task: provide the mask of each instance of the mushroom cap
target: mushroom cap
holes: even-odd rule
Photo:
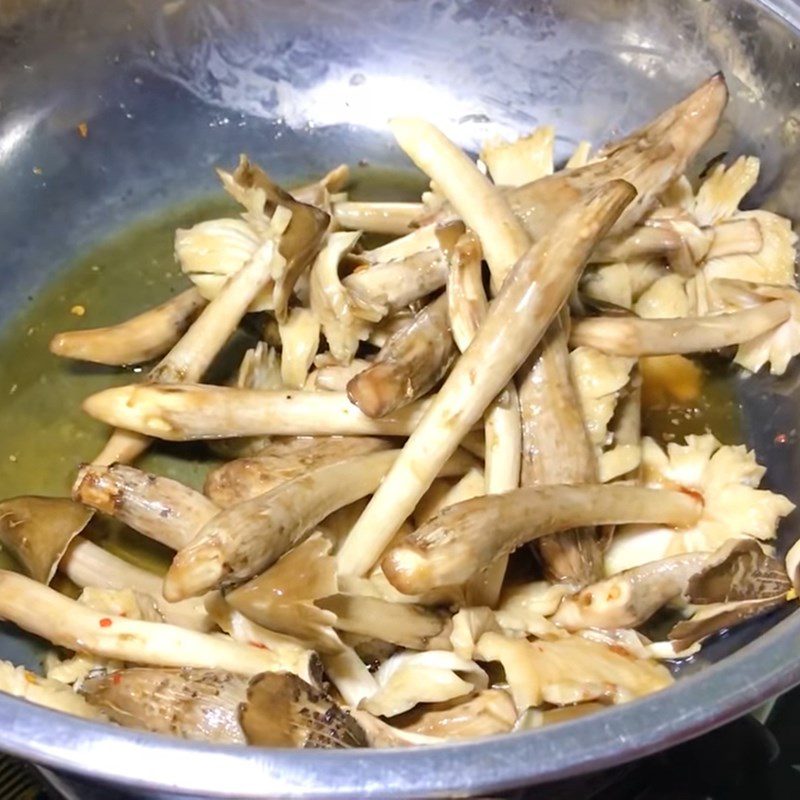
[[[21,496],[0,501],[0,544],[10,552],[31,578],[47,585],[52,581],[60,561],[72,540],[83,531],[93,516],[93,512],[85,507],[66,498],[31,496]]]

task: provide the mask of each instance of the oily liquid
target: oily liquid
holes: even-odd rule
[[[146,220],[109,239],[65,268],[45,290],[24,302],[18,314],[0,334],[0,498],[29,494],[67,497],[79,463],[91,461],[107,440],[109,429],[81,412],[81,401],[87,396],[110,386],[141,381],[148,367],[125,370],[70,361],[49,354],[48,342],[59,331],[113,324],[159,303],[190,285],[173,260],[174,230],[206,219],[237,214],[235,206],[225,197],[217,196],[183,207],[172,209],[155,219]],[[727,368],[705,363],[702,395],[690,402],[670,401],[647,408],[644,415],[645,432],[669,440],[678,440],[686,434],[710,430],[725,442],[738,442],[739,419]],[[200,489],[208,469],[218,463],[204,444],[156,443],[136,465]],[[170,558],[167,549],[98,514],[87,533],[110,550],[141,566],[161,572]],[[417,200],[426,186],[419,175],[357,166],[349,189],[351,198],[366,200]],[[0,567],[12,566],[9,557],[0,550]]]

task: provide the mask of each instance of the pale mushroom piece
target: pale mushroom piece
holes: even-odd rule
[[[345,647],[341,652],[332,654],[321,654],[326,674],[348,706],[354,709],[360,708],[364,700],[377,692],[378,686],[376,679],[352,647]]]
[[[358,254],[358,260],[371,265],[384,264],[400,261],[427,251],[435,252],[444,249],[439,226],[433,223],[415,229],[403,236],[371,250],[365,250]],[[463,224],[459,228],[463,232]]]
[[[165,578],[164,595],[173,601],[197,595],[227,583],[242,581],[260,573],[305,537],[313,527],[334,511],[374,492],[399,454],[398,449],[365,454],[322,465],[263,494],[223,510],[208,523],[186,547],[178,551]],[[475,463],[466,453],[457,453],[443,469],[445,475],[462,474]],[[343,469],[348,479],[342,481]]]
[[[435,181],[439,190],[450,202],[467,227],[472,229],[478,237],[491,272],[495,290],[499,289],[508,273],[529,246],[528,236],[503,196],[479,170],[472,160],[432,124],[417,118],[398,118],[391,121],[390,125],[398,143],[420,169]]]
[[[86,528],[92,517],[92,511],[66,498],[22,496],[0,501],[0,543],[5,550],[10,553],[28,575],[35,580],[48,585],[52,580],[61,561],[71,542]]]
[[[642,483],[647,486],[682,490],[702,499],[702,512],[696,521],[681,529],[668,528],[660,525],[628,525],[617,530],[605,556],[606,574],[611,574],[658,559],[683,553],[714,551],[729,539],[753,538],[765,541],[774,538],[779,520],[794,510],[794,504],[782,495],[757,488],[766,470],[756,462],[755,454],[743,446],[723,446],[713,435],[687,435],[685,444],[670,443],[664,448],[648,436],[642,438]]]
[[[470,695],[475,691],[487,688],[488,680],[486,673],[474,662],[460,657],[450,651],[431,651],[418,653],[402,652],[391,657],[379,667],[374,676],[378,686],[377,691],[362,702],[359,707],[378,716],[390,717],[409,710],[418,704],[444,702]]]
[[[0,617],[61,647],[127,662],[164,666],[189,666],[228,670],[245,675],[253,675],[263,671],[301,668],[298,664],[284,665],[268,651],[238,643],[229,639],[188,630],[170,624],[139,621],[98,613],[24,576],[2,570],[0,574]]]
[[[412,230],[417,219],[421,217],[425,209],[421,203],[405,202],[384,202],[346,201],[344,202],[335,202],[332,207],[334,221],[343,229],[383,234],[400,235],[407,234]]]
[[[204,608],[202,599],[194,598],[176,603],[166,601],[162,593],[162,580],[160,576],[136,566],[114,555],[87,539],[78,538],[70,544],[58,566],[59,570],[79,587],[97,587],[120,590],[128,588],[152,598],[164,620],[168,623],[193,630],[206,631],[212,627],[212,623]]]
[[[565,169],[576,169],[587,165],[592,159],[590,158],[591,154],[592,146],[590,142],[586,140],[582,140],[576,145],[575,149],[565,165]]]
[[[413,302],[441,289],[447,281],[448,265],[446,254],[439,250],[426,250],[400,260],[377,264],[358,269],[343,279],[342,285],[359,296],[384,305],[391,311],[401,310]]]
[[[308,646],[321,652],[339,652],[342,644],[334,631],[337,620],[335,613],[315,601],[335,595],[338,591],[334,559],[330,554],[332,546],[330,541],[319,533],[315,533],[286,553],[260,575],[226,593],[224,602],[254,622],[272,631],[294,637]]]
[[[346,164],[339,164],[328,172],[318,180],[291,189],[292,196],[299,202],[321,207],[325,205],[323,198],[342,192],[350,181],[350,167]]]
[[[340,232],[331,234],[313,264],[310,275],[310,303],[311,311],[320,324],[333,356],[339,363],[348,363],[355,355],[360,342],[367,339],[371,325],[377,322],[387,314],[388,309],[383,302],[375,301],[341,282],[339,274],[340,260],[353,248],[361,233]]]
[[[314,601],[317,607],[333,613],[336,618],[332,625],[338,630],[362,635],[374,639],[398,645],[411,650],[444,650],[449,648],[449,616],[414,604],[400,604],[373,597],[336,593]]]
[[[568,212],[554,232],[529,250],[515,266],[491,306],[487,317],[467,351],[456,363],[432,404],[415,427],[400,457],[379,488],[364,513],[338,553],[340,573],[363,575],[372,567],[395,532],[409,515],[446,460],[533,349],[567,297],[595,241],[601,237],[625,205],[631,201],[633,189],[626,183],[609,183],[584,204]]]
[[[721,163],[715,166],[702,182],[693,201],[692,213],[701,225],[710,225],[731,217],[738,209],[743,198],[756,184],[760,169],[760,160],[752,156],[740,156],[734,163],[728,166]]]
[[[115,464],[111,466],[84,465],[79,471],[72,489],[73,500],[115,518],[148,537],[176,550],[188,543],[202,526],[219,511],[218,507],[202,494],[172,479],[147,473],[129,466]]]
[[[338,705],[324,692],[295,675],[285,672],[270,672],[255,677],[249,684],[245,701],[240,710],[240,723],[249,744],[264,747],[337,748],[367,747],[367,735],[354,717]]]
[[[470,660],[474,658],[476,645],[481,636],[488,630],[494,630],[498,631],[501,629],[495,612],[484,606],[470,606],[459,609],[452,619],[452,624],[450,632],[450,642],[452,649],[459,657]]]
[[[115,429],[102,449],[91,463],[101,465],[110,465],[115,463],[128,464],[133,462],[148,449],[152,441],[151,437],[124,429]]]
[[[414,732],[401,729],[390,725],[378,717],[361,709],[353,708],[351,714],[361,726],[365,733],[370,747],[377,748],[389,748],[425,745],[440,744],[442,740]]]
[[[391,337],[368,367],[352,378],[347,385],[347,395],[368,417],[379,418],[405,406],[429,392],[448,371],[456,355],[457,349],[450,330],[447,295],[443,294],[420,311],[406,326]]]
[[[383,557],[382,566],[387,579],[401,592],[415,594],[440,586],[461,583],[499,557],[510,553],[522,544],[552,533],[583,526],[651,520],[677,526],[694,524],[700,516],[701,504],[686,493],[619,485],[576,485],[526,487],[500,495],[489,495],[460,503],[444,510]]]
[[[508,191],[507,200],[533,239],[537,240],[547,232],[563,212],[579,201],[583,194],[612,179],[626,180],[636,186],[638,197],[613,224],[612,233],[623,233],[638,222],[652,209],[662,191],[684,173],[688,164],[716,130],[728,98],[728,91],[722,74],[718,73],[706,81],[686,98],[664,112],[644,127],[600,150],[597,159],[583,167],[563,171]]]
[[[671,319],[644,319],[637,317],[593,317],[576,320],[571,329],[570,344],[575,347],[588,346],[610,355],[632,357],[709,352],[733,345],[750,342],[777,328],[790,319],[791,311],[789,304],[785,300],[777,299],[744,310],[698,317],[687,317]]]
[[[0,692],[22,698],[32,703],[83,718],[104,721],[108,719],[102,711],[89,704],[68,685],[56,680],[43,677],[21,666],[16,666],[7,661],[0,661]]]
[[[674,681],[668,670],[656,662],[620,654],[611,647],[576,636],[572,636],[551,641],[539,640],[531,642],[523,638],[512,638],[493,632],[487,632],[478,643],[478,657],[484,661],[496,661],[502,664],[517,711],[521,713],[547,702],[557,705],[569,705],[597,700],[615,703],[626,702],[667,687]]]
[[[183,739],[221,743],[246,744],[246,739],[239,723],[239,705],[245,701],[249,678],[228,671],[194,668],[170,668],[132,667],[85,680],[81,687],[81,694],[90,706],[116,723],[124,727],[171,735]]]
[[[612,629],[638,627],[674,598],[684,593],[691,577],[703,567],[707,560],[708,553],[693,553],[673,556],[629,569],[586,587],[575,595],[564,599],[551,620],[558,625],[572,631],[588,628]]]
[[[242,155],[233,175],[217,170],[226,190],[252,213],[273,215],[273,225],[279,209],[287,209],[291,214],[291,220],[280,238],[279,250],[286,263],[275,280],[272,306],[279,321],[285,320],[291,294],[299,278],[315,258],[328,228],[330,220],[329,215],[315,207],[299,202],[291,195],[272,182],[266,174],[256,165],[252,164]]]
[[[498,689],[487,689],[466,700],[420,708],[407,713],[402,720],[402,728],[406,731],[447,740],[465,740],[506,733],[513,729],[517,720],[517,713],[512,699],[508,692]]]
[[[680,235],[672,228],[660,227],[637,226],[624,233],[607,238],[600,242],[591,255],[590,262],[594,264],[607,264],[649,257],[656,255],[665,255],[678,249],[681,244]]]
[[[321,329],[319,320],[308,308],[294,307],[289,310],[287,318],[284,323],[278,323],[282,345],[281,360],[281,374],[283,384],[289,388],[300,389],[304,387],[308,373],[318,349]]]
[[[508,142],[496,137],[484,142],[480,152],[480,159],[486,166],[493,182],[500,186],[520,186],[553,173],[553,161],[555,130],[551,125],[543,125],[534,129],[531,133],[512,142]]]
[[[540,347],[517,374],[522,426],[522,444],[521,485],[525,487],[554,484],[580,484],[596,482],[598,477],[596,456],[587,428],[567,346],[567,331],[569,318],[564,310],[553,322],[543,337]],[[537,540],[533,546],[547,576],[553,579],[582,585],[598,578],[601,573],[602,557],[596,531],[592,527],[569,530]]]
[[[102,364],[120,366],[139,364],[161,356],[174,346],[207,302],[195,287],[178,294],[161,304],[123,322],[101,328],[67,331],[56,334],[50,341],[50,351],[56,355],[68,358]]]
[[[545,581],[536,581],[531,583],[521,584],[504,589],[494,616],[495,624],[506,633],[533,635],[540,638],[555,638],[564,634],[548,618],[556,611],[563,598],[570,594],[573,588],[565,583],[552,583]]]
[[[302,476],[311,469],[355,456],[388,449],[391,445],[388,440],[372,437],[300,437],[272,442],[254,456],[231,461],[212,470],[207,474],[204,486],[204,493],[220,508],[226,508],[265,493],[282,483]]]
[[[310,372],[303,388],[307,390],[346,392],[347,384],[361,372],[368,368],[372,362],[362,358],[354,358],[348,365],[328,364],[318,367]]]
[[[104,422],[165,440],[180,441],[256,436],[408,436],[417,426],[433,399],[425,398],[380,419],[371,419],[355,407],[344,393],[250,390],[199,384],[169,385],[130,385],[104,390],[86,399],[82,407],[91,416]]]
[[[421,499],[414,511],[413,516],[414,524],[418,527],[426,522],[448,506],[483,495],[485,491],[485,479],[483,471],[477,467],[473,467],[455,484],[448,480],[436,480]]]
[[[446,294],[452,334],[460,351],[466,351],[488,310],[488,302],[483,285],[482,272],[482,252],[476,236],[472,231],[468,231],[456,242],[447,279],[447,289]]]

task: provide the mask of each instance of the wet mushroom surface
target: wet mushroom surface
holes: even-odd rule
[[[720,125],[729,94],[719,73],[641,128],[607,144],[581,145],[563,165],[555,160],[556,130],[545,124],[511,142],[491,137],[475,159],[426,120],[404,117],[389,122],[398,145],[425,178],[403,178],[404,191],[376,183],[365,195],[363,169],[340,164],[309,184],[281,186],[248,155],[216,170],[227,199],[177,212],[156,226],[136,228],[94,254],[37,301],[0,343],[0,361],[19,351],[0,417],[0,441],[10,457],[0,467],[0,617],[47,643],[41,676],[0,662],[0,690],[87,719],[191,740],[262,747],[341,748],[426,746],[555,724],[666,689],[711,638],[795,602],[800,585],[800,545],[776,549],[779,524],[795,507],[769,488],[758,454],[745,447],[727,375],[783,374],[800,350],[800,296],[794,272],[797,238],[788,219],[747,204],[761,166],[755,156],[716,159],[705,171],[699,156]]]

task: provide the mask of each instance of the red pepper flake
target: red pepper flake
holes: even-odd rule
[[[620,645],[614,644],[609,645],[609,650],[614,653],[618,655],[630,658],[631,655],[629,651]]]
[[[84,120],[77,125],[77,131],[81,138],[87,138],[89,131],[88,125]]]
[[[99,623],[100,627],[106,628],[111,626],[112,624],[112,620],[108,617],[100,619]]]
[[[254,647],[265,650],[269,650],[269,648],[264,644],[263,643],[252,640],[248,643]]]
[[[774,444],[782,445],[786,443],[788,439],[787,435],[784,433],[778,433],[774,438]]]
[[[118,672],[115,672],[111,677],[112,682],[114,685],[118,685],[122,682],[122,678],[123,678],[122,674]]]

